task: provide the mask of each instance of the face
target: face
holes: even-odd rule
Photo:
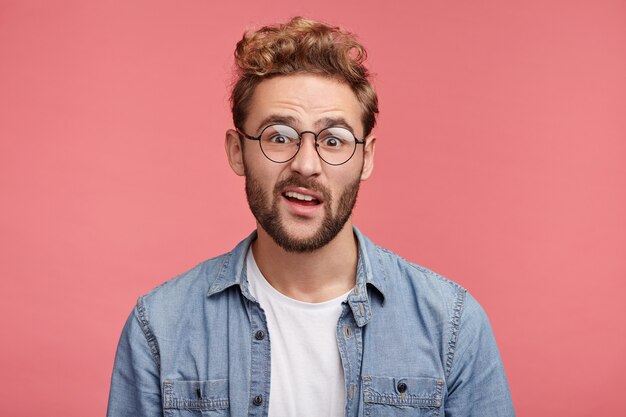
[[[368,177],[373,166],[374,137],[367,138],[365,145],[358,145],[355,154],[346,164],[332,167],[321,160],[315,150],[313,134],[305,133],[298,153],[292,160],[281,164],[270,161],[262,153],[258,142],[245,139],[245,146],[241,148],[238,135],[230,130],[227,134],[227,150],[230,162],[235,172],[246,177],[246,191],[250,207],[259,225],[279,246],[290,252],[307,252],[323,247],[335,238],[350,222],[350,217],[357,197],[360,181]],[[309,131],[318,132],[326,127],[339,126],[346,127],[361,139],[363,132],[361,120],[362,110],[356,97],[348,86],[335,80],[311,74],[299,74],[277,77],[263,81],[256,88],[251,101],[249,114],[243,129],[248,135],[257,136],[268,124],[279,123],[290,125],[300,132]]]

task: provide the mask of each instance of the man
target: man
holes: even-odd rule
[[[379,107],[364,65],[365,51],[352,35],[338,28],[296,17],[290,22],[245,34],[235,53],[239,76],[232,93],[234,128],[226,131],[226,151],[232,171],[245,177],[247,198],[258,229],[228,254],[207,261],[141,297],[123,329],[113,373],[107,416],[332,416],[514,416],[504,371],[490,326],[482,308],[463,288],[426,269],[416,266],[373,244],[352,225],[351,218],[360,183],[372,174],[376,141],[372,130]]]

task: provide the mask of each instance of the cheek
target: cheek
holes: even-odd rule
[[[279,178],[279,174],[271,171],[263,170],[258,170],[248,169],[246,173],[246,178],[254,182],[258,188],[262,190],[266,200],[266,203],[273,204],[278,197],[275,192],[277,182]]]
[[[334,185],[332,190],[333,196],[333,205],[336,205],[343,194],[355,187],[355,181],[356,183],[360,182],[360,176],[361,170],[353,169],[348,172],[342,174],[340,179],[338,178]]]
[[[280,172],[275,169],[277,168],[269,164],[273,164],[262,155],[259,155],[251,150],[249,152],[245,152],[243,160],[244,166],[244,171],[245,175],[261,185],[266,186],[271,182],[273,187]]]
[[[345,177],[348,178],[347,182],[353,182],[356,177],[360,177],[362,173],[364,166],[365,160],[363,154],[363,150],[358,147],[363,145],[359,145],[356,150],[354,156],[345,164],[341,167],[345,167]]]

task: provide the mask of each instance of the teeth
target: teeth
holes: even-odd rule
[[[314,198],[310,196],[301,194],[294,192],[287,192],[284,194],[288,197],[293,198],[304,201],[310,201],[314,200]]]

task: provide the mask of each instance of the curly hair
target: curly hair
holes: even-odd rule
[[[247,116],[248,107],[255,88],[261,81],[277,76],[298,73],[313,73],[335,78],[348,84],[362,106],[362,120],[365,137],[369,134],[375,125],[378,112],[378,102],[377,95],[370,81],[370,73],[363,64],[367,55],[365,48],[359,43],[354,35],[340,28],[301,17],[295,17],[284,24],[263,27],[253,32],[246,32],[237,44],[235,52],[236,78],[231,96],[231,104],[234,126],[243,130],[243,124]]]

